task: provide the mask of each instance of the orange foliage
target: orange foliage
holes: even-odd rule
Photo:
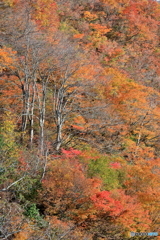
[[[16,56],[16,52],[11,49],[12,48],[2,47],[4,48],[0,48],[0,74],[3,71],[9,70],[13,70],[15,69],[14,64]]]
[[[55,2],[51,0],[45,0],[47,1],[41,0],[36,0],[33,5],[35,9],[34,16],[34,20],[35,18],[36,22],[41,29],[48,29],[50,32],[50,34],[58,29],[59,23],[59,19],[57,11],[57,6],[56,2]]]
[[[3,0],[4,8],[11,10],[12,14],[7,16],[9,20],[16,13],[20,21],[25,11],[31,9],[29,23],[29,28],[25,28],[28,22],[23,21],[22,25],[18,22],[13,32],[19,32],[14,39],[18,39],[17,44],[13,45],[17,52],[8,47],[0,47],[0,73],[3,77],[0,81],[2,86],[1,99],[2,108],[13,109],[20,117],[22,110],[22,99],[26,94],[31,99],[34,93],[33,102],[28,101],[26,106],[30,108],[34,104],[35,110],[30,113],[23,113],[28,117],[33,116],[33,125],[35,136],[38,140],[38,121],[42,113],[40,99],[44,97],[44,123],[47,117],[47,132],[47,137],[53,143],[54,134],[52,130],[56,131],[56,125],[51,121],[56,115],[60,118],[64,116],[63,122],[64,136],[68,134],[67,141],[72,135],[73,141],[67,142],[68,146],[76,145],[80,137],[104,153],[108,152],[109,157],[116,160],[110,163],[109,170],[118,169],[124,170],[127,176],[123,184],[125,190],[117,189],[110,191],[105,191],[101,179],[87,178],[87,170],[89,159],[96,160],[98,153],[91,149],[82,151],[72,148],[60,148],[61,154],[49,156],[50,160],[44,172],[44,177],[42,181],[42,189],[38,193],[38,202],[44,209],[44,215],[52,227],[67,231],[76,223],[85,223],[104,220],[119,225],[124,229],[135,231],[146,231],[151,226],[158,229],[158,214],[160,210],[159,202],[160,194],[160,163],[158,158],[159,150],[158,136],[159,132],[160,107],[159,103],[160,95],[158,91],[159,83],[159,35],[158,35],[160,11],[157,1],[143,0],[108,0],[92,1],[86,4],[83,0],[81,4],[75,1],[68,1],[63,5],[61,1],[45,0],[27,1]],[[21,223],[22,215],[13,217],[13,227],[21,226],[18,232],[14,234],[14,240],[26,240],[30,238],[33,232],[31,223]],[[22,172],[30,170],[22,153],[16,168]],[[11,46],[12,40],[5,40],[12,31],[4,25],[3,35],[6,46]],[[66,44],[62,39],[66,32],[61,32],[59,14],[67,29]],[[50,117],[54,100],[61,103],[61,107],[55,110],[55,116]],[[27,81],[33,83],[26,90],[25,94],[21,92],[26,73]],[[55,150],[51,143],[46,152],[46,157]],[[77,236],[82,239],[82,233],[77,231]],[[18,83],[17,71],[21,78]],[[64,113],[60,110],[64,105]],[[32,35],[32,30],[38,34]],[[29,120],[26,126],[29,130]],[[27,51],[25,45],[29,44]],[[45,53],[46,49],[50,56]],[[52,36],[56,38],[55,43]],[[23,56],[16,57],[18,54]]]
[[[43,181],[44,190],[40,192],[40,200],[43,204],[45,208],[46,213],[50,215],[60,214],[64,217],[70,217],[70,219],[79,220],[86,219],[90,214],[94,212],[90,200],[90,196],[94,194],[100,186],[101,182],[97,179],[87,179],[83,170],[83,167],[73,155],[81,153],[76,150],[70,150],[70,154],[69,151],[63,150],[64,157],[68,157],[62,161],[61,159],[56,161],[51,162],[49,166],[50,170]]]
[[[99,37],[111,31],[111,28],[106,28],[108,27],[99,24],[95,24],[91,23],[90,26],[95,32],[93,32],[93,35],[99,36]]]
[[[24,223],[22,226],[21,230],[17,233],[14,234],[14,240],[25,240],[29,239],[29,238],[33,232],[33,230],[32,230],[30,225],[28,223]]]
[[[16,69],[16,61],[17,63],[16,51],[14,51],[10,48],[4,47],[0,49],[0,72],[3,76],[3,79],[1,76],[0,83],[2,87],[1,94],[1,103],[3,107],[8,109],[9,108],[16,107],[16,105],[20,104],[20,99],[19,99],[14,96],[20,96],[21,92],[21,91],[17,82],[17,78],[18,77],[14,76],[14,72]]]
[[[111,100],[117,110],[117,111],[125,120],[133,122],[133,121],[137,121],[141,116],[144,117],[150,117],[154,112],[154,118],[158,119],[159,113],[158,114],[158,109],[156,110],[151,106],[149,100],[148,102],[149,97],[153,95],[154,93],[157,94],[152,88],[146,87],[135,82],[134,80],[130,79],[124,74],[116,69],[110,68],[111,69],[107,69],[106,74],[109,79],[110,79],[109,83],[107,87],[107,98]]]
[[[140,34],[138,38],[152,40],[155,41],[157,38],[156,34],[155,34],[158,28],[158,19],[160,15],[160,11],[158,14],[157,7],[156,8],[157,4],[153,1],[148,1],[142,0],[144,1],[131,1],[129,5],[123,10],[123,15],[124,19],[126,17],[129,22],[129,29],[128,36],[132,36],[135,34]],[[150,18],[148,18],[148,14],[151,15],[152,15],[152,19]],[[149,13],[148,11],[149,9]]]
[[[73,37],[75,38],[82,39],[84,36],[84,34],[75,34]]]
[[[111,196],[118,200],[120,203],[122,207],[123,205],[121,212],[116,220],[118,224],[122,224],[125,228],[131,231],[135,231],[139,230],[141,231],[145,231],[149,228],[151,224],[151,220],[149,214],[149,212],[145,210],[144,209],[142,205],[135,196],[131,197],[131,196],[125,194],[124,190],[116,190],[115,192],[114,190]]]
[[[126,4],[127,6],[130,1],[131,0],[118,0],[120,1],[112,0],[100,0],[103,2],[113,8],[117,8],[117,9],[121,10],[121,8],[124,4],[124,7]]]

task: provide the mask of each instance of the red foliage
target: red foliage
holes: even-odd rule
[[[110,163],[111,168],[116,169],[120,169],[121,168],[121,164],[117,162],[112,162],[114,163]]]
[[[129,229],[130,230],[138,230],[138,229],[142,231],[149,229],[151,222],[150,215],[149,217],[149,212],[143,208],[142,204],[139,202],[136,196],[131,197],[131,196],[125,194],[124,190],[116,190],[114,191],[113,191],[111,196],[115,199],[119,201],[123,207],[121,212],[116,220],[116,222],[123,225],[124,227]]]
[[[121,225],[125,228],[129,230],[135,230],[137,229],[144,230],[148,229],[151,223],[150,217],[149,216],[148,211],[144,210],[141,204],[138,202],[136,197],[132,197],[128,195],[127,196],[123,190],[115,190],[111,192],[107,191],[105,191],[99,192],[92,196],[91,199],[97,212],[97,214],[96,212],[97,217],[103,218],[104,216],[108,216],[112,218],[117,224]]]
[[[18,160],[19,164],[18,166],[18,170],[23,172],[24,171],[30,170],[30,168],[25,158],[25,156],[23,156],[23,152],[20,153],[21,155]]]
[[[103,192],[99,192],[95,194],[95,195],[91,197],[92,202],[93,201],[95,208],[108,214],[108,215],[114,217],[112,216],[116,216],[118,215],[122,212],[123,208],[122,204],[118,201],[114,199],[111,197],[111,193],[108,191],[101,191]]]
[[[76,149],[70,148],[69,150],[61,149],[62,155],[63,153],[62,157],[65,158],[73,158],[82,154],[82,152],[81,151]]]

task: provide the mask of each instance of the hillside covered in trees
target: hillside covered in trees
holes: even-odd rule
[[[160,232],[160,70],[160,4],[154,0],[0,0],[0,80],[1,87],[0,98],[0,149],[1,153],[0,164],[0,239],[9,240],[124,240],[130,239],[130,232]],[[142,236],[131,239],[160,239],[160,237],[152,237]]]

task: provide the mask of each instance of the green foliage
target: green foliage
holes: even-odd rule
[[[25,209],[24,215],[30,218],[37,219],[39,219],[40,216],[39,211],[37,208],[36,204],[35,203],[31,203],[33,204],[28,205]]]
[[[41,188],[41,184],[39,178],[39,176],[33,178],[33,176],[28,176],[30,175],[26,176],[23,180],[24,181],[20,181],[18,185],[16,187],[17,198],[19,198],[19,200],[23,203],[25,203],[27,201],[31,201],[35,199],[37,195],[38,190]]]
[[[95,160],[91,160],[88,166],[88,173],[90,177],[100,177],[103,181],[105,190],[109,190],[119,188],[121,187],[121,182],[122,176],[123,174],[121,170],[117,169],[112,169],[110,165],[111,161],[106,156],[102,156]]]
[[[3,121],[0,128],[0,153],[1,157],[0,166],[0,182],[3,182],[6,178],[6,180],[10,178],[15,178],[16,170],[18,164],[18,160],[19,152],[18,147],[15,140],[16,138],[15,127],[16,127],[14,123],[14,118],[10,113],[6,113],[3,117]]]
[[[48,222],[44,220],[42,216],[40,214],[39,209],[38,209],[36,204],[34,203],[30,203],[25,207],[25,211],[23,213],[25,216],[33,220],[33,218],[36,222],[38,226],[38,227],[42,228],[47,227],[48,223]]]
[[[147,229],[150,223],[148,216],[151,217],[153,230],[159,229],[158,217],[160,192],[159,187],[159,158],[160,147],[158,139],[160,114],[159,107],[159,87],[158,83],[159,75],[159,33],[158,24],[160,11],[157,2],[148,0],[135,1],[123,0],[119,1],[113,0],[88,1],[74,1],[38,0],[32,1],[2,0],[2,23],[4,36],[3,45],[0,51],[0,70],[2,89],[0,96],[1,103],[2,123],[0,127],[0,190],[9,187],[8,191],[0,192],[0,200],[8,204],[3,204],[4,214],[9,216],[10,220],[6,222],[7,227],[13,224],[14,233],[18,229],[18,233],[11,237],[17,239],[66,239],[70,240],[79,239],[97,239],[101,236],[108,239],[107,233],[113,235],[115,240],[124,239],[122,236],[126,228],[134,227],[133,231],[142,231],[143,227]],[[14,202],[23,217],[18,219],[18,228],[14,224],[17,216]],[[109,207],[114,216],[113,225],[107,217]],[[115,236],[118,224],[120,226],[119,235]],[[4,235],[9,236],[12,231],[8,230]],[[28,232],[27,226],[32,228],[32,232]],[[55,150],[59,142],[61,146]],[[22,129],[22,135],[17,133]],[[24,231],[20,232],[22,227]]]
[[[78,34],[79,32],[72,26],[66,21],[65,22],[61,22],[60,26],[60,30],[66,33],[74,34]]]
[[[4,146],[5,146],[2,133],[0,135],[0,152],[2,152]],[[1,131],[2,131],[2,130],[1,129]]]
[[[0,175],[4,174],[5,172],[5,168],[1,167],[0,168]]]

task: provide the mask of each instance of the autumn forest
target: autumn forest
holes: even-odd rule
[[[0,7],[0,125],[0,240],[95,240],[160,239],[160,237],[135,236],[131,238],[130,232],[160,232],[160,75],[160,4],[154,0],[0,0]]]

